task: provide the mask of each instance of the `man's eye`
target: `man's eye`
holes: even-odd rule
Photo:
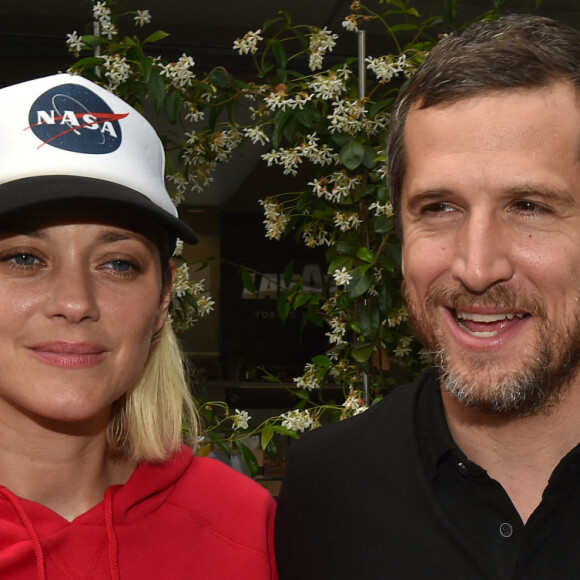
[[[533,214],[548,213],[548,209],[532,201],[526,200],[519,200],[512,205],[513,210],[524,213]]]
[[[428,214],[433,213],[444,213],[448,212],[453,211],[453,207],[446,203],[442,202],[438,202],[427,205],[422,209],[422,213]]]

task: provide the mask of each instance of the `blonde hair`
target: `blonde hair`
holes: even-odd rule
[[[197,441],[198,429],[198,415],[187,377],[184,359],[178,340],[168,319],[164,325],[157,338],[153,341],[147,362],[139,378],[131,389],[113,405],[112,414],[107,431],[107,440],[110,452],[116,456],[122,456],[136,462],[159,462],[165,460],[178,451],[183,442],[194,447]]]

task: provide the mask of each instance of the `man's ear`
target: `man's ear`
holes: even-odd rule
[[[161,292],[159,306],[155,322],[155,333],[159,332],[164,325],[167,318],[169,307],[171,302],[172,290],[173,285],[176,275],[176,266],[174,260],[169,260],[170,275],[161,289]]]

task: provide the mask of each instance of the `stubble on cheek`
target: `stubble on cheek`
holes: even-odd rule
[[[491,287],[485,294],[477,295],[471,294],[462,287],[445,288],[431,287],[421,303],[404,282],[403,291],[413,329],[418,339],[431,353],[440,372],[441,384],[459,403],[488,413],[520,416],[546,412],[556,403],[578,374],[580,363],[580,313],[576,312],[570,320],[549,320],[545,307],[539,297],[504,286]],[[441,308],[453,306],[458,310],[475,304],[506,311],[516,310],[525,312],[532,316],[536,331],[536,337],[532,345],[523,350],[517,360],[506,361],[503,353],[461,352],[452,355],[441,327]]]

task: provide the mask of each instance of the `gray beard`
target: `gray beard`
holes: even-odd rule
[[[462,406],[474,408],[489,414],[509,416],[525,416],[548,412],[559,401],[560,397],[567,389],[576,373],[577,361],[572,374],[571,366],[567,367],[570,372],[551,373],[546,359],[541,355],[523,370],[489,382],[483,389],[479,388],[475,380],[466,378],[455,372],[446,354],[441,349],[435,357],[440,373],[441,386]]]
[[[547,317],[540,303],[531,301],[526,309],[537,318],[538,338],[536,346],[521,363],[520,367],[494,376],[494,359],[488,355],[474,354],[468,358],[468,372],[460,372],[455,366],[435,328],[430,322],[435,319],[429,308],[435,308],[439,301],[438,292],[434,291],[426,300],[427,309],[420,308],[406,297],[412,324],[420,341],[430,350],[439,369],[441,385],[460,405],[477,409],[485,413],[508,416],[525,416],[547,413],[557,404],[579,374],[580,368],[580,311],[565,325],[557,325]],[[497,305],[518,303],[511,290],[498,288],[489,292],[486,303]],[[467,296],[465,291],[450,290],[461,296]],[[481,297],[467,297],[481,301]]]

